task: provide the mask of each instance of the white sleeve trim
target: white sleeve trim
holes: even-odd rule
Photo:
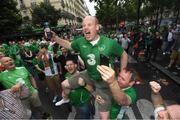
[[[157,120],[158,114],[158,112],[165,110],[165,107],[164,106],[160,106],[160,107],[155,108],[154,113],[155,119]]]

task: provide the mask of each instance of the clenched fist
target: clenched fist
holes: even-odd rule
[[[154,93],[158,93],[161,89],[161,88],[160,84],[154,81],[149,82],[150,85],[152,90]]]

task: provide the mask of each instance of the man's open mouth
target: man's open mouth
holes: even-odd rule
[[[91,33],[89,32],[85,32],[86,35],[89,35]]]
[[[10,63],[9,66],[13,66],[14,64],[15,63]]]

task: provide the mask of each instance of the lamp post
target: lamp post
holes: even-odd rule
[[[137,0],[137,26],[139,29],[139,25],[140,13],[141,1],[142,0]]]
[[[117,3],[117,9],[116,13],[117,11],[116,19],[117,25],[117,29],[119,26],[119,22],[120,22],[119,18],[119,14],[120,8],[123,8],[124,3],[125,5],[125,0],[118,0]]]

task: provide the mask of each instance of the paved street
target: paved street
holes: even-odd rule
[[[90,110],[85,106],[77,108],[78,113],[77,115],[75,109],[67,100],[59,102],[62,99],[62,88],[59,89],[63,80],[77,73],[76,81],[72,81],[71,86],[75,87],[77,82],[82,85],[87,87],[87,89],[92,89],[80,80],[88,75],[95,79],[100,79],[99,71],[105,80],[111,71],[101,66],[96,70],[97,65],[107,65],[111,62],[114,62],[113,68],[117,74],[120,69],[126,67],[134,70],[135,76],[132,77],[135,82],[134,87],[137,93],[137,102],[130,106],[122,106],[117,118],[134,119],[150,119],[154,120],[154,106],[151,99],[151,91],[150,82],[155,81],[159,83],[161,87],[160,93],[166,106],[174,104],[178,104],[179,106],[174,106],[179,109],[180,104],[180,6],[180,0],[136,0],[132,1],[128,0],[0,0],[0,80],[0,90],[9,89],[22,99],[23,105],[32,111],[31,118],[47,118],[51,115],[53,119],[66,119],[70,120],[75,119],[83,115],[87,119],[86,111],[95,111],[95,115],[90,117],[94,119],[99,119],[98,110],[98,106],[94,98],[90,103]],[[128,79],[129,75],[122,70],[119,75],[120,83],[121,89],[132,98],[132,103],[134,103],[134,89],[130,88],[133,82],[126,83],[123,79]],[[98,101],[102,103],[102,108],[106,108],[108,103],[104,92],[110,93],[104,89],[104,83],[100,82],[91,82],[98,88],[91,94],[95,97],[97,92],[100,96]],[[2,99],[0,102],[0,111],[4,110],[5,114],[9,113],[16,116],[16,110],[11,110]],[[87,98],[81,88],[79,93],[75,91],[75,98],[72,92],[72,97],[77,99],[71,101],[87,102],[82,99]],[[179,110],[173,109],[173,116],[169,111],[169,107],[167,107],[168,118],[178,118],[180,114],[174,113]],[[44,110],[34,102],[37,97],[32,87],[38,90],[39,95],[37,103],[39,103],[39,96]],[[158,107],[155,112],[156,114],[165,107],[159,107],[161,101],[154,97],[153,102],[157,100]],[[0,120],[5,117],[12,119],[10,115],[0,115]],[[110,87],[114,88],[113,93],[118,91],[114,83]],[[86,67],[88,72],[77,74]],[[30,118],[22,116],[18,115],[17,119]],[[157,83],[153,87],[159,91]],[[69,86],[65,81],[63,87]],[[14,101],[11,106],[16,109]],[[101,101],[101,97],[104,98],[105,102]],[[57,101],[60,106],[55,106]],[[160,119],[165,116],[159,115]],[[128,52],[128,65],[127,62],[127,54]],[[125,112],[121,113],[124,109]],[[26,111],[20,113],[26,113]]]
[[[150,97],[151,92],[150,90],[149,81],[154,80],[158,80],[162,86],[162,88],[161,93],[164,99],[166,100],[167,104],[174,103],[180,103],[180,87],[177,83],[170,79],[163,73],[161,72],[155,67],[149,63],[143,63],[145,62],[138,63],[131,57],[130,56],[129,63],[129,67],[131,67],[135,69],[138,75],[137,79],[141,81],[141,84],[137,85],[136,83],[135,87],[137,91],[138,97],[137,103],[129,108],[126,113],[125,116],[125,118],[130,119],[149,119],[153,118],[153,108],[152,103]],[[43,105],[46,109],[46,110],[52,114],[54,119],[69,119],[67,118],[73,119],[75,115],[74,110],[72,110],[71,114],[69,114],[71,109],[70,105],[69,104],[65,104],[61,106],[57,107],[55,107],[52,103],[52,96],[49,92],[45,92],[45,85],[44,81],[41,81],[39,85],[40,89],[40,94]],[[164,80],[165,78],[166,80],[166,81]],[[161,81],[160,79],[161,77]]]

